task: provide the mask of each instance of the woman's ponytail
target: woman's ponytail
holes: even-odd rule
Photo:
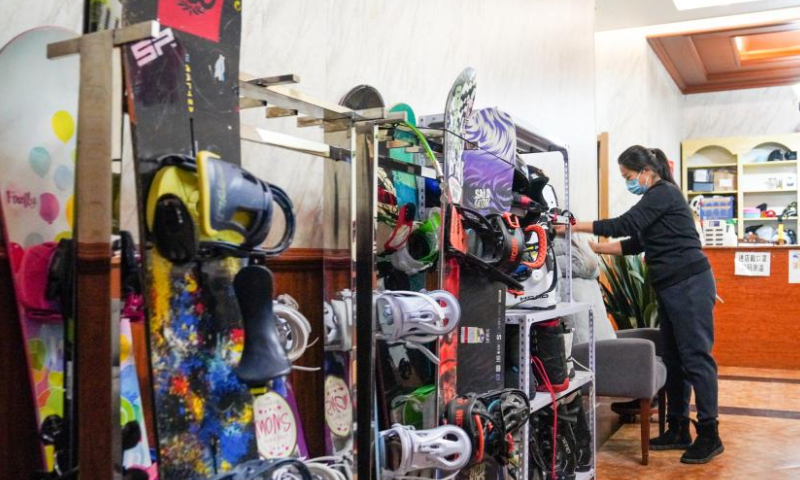
[[[661,178],[661,179],[670,183],[675,184],[671,169],[667,158],[663,151],[657,148],[649,149],[653,155],[655,159],[655,163],[654,168],[656,172]]]

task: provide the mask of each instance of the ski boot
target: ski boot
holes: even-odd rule
[[[535,324],[531,331],[531,354],[533,358],[539,391],[548,391],[552,389],[553,393],[565,390],[569,387],[569,375],[564,336],[564,326],[562,320],[554,320]]]
[[[506,306],[510,308],[541,310],[554,308],[558,302],[558,296],[556,288],[558,279],[557,265],[554,250],[550,247],[552,231],[543,224],[528,225],[525,230],[527,237],[525,251],[522,262],[512,276],[522,282],[523,288],[521,292],[512,292],[517,297],[507,296]]]
[[[158,160],[159,167],[148,189],[146,213],[146,225],[161,255],[176,264],[186,263],[198,256],[229,255],[247,256],[257,252],[265,256],[275,256],[289,247],[294,234],[295,224],[291,201],[283,190],[259,179],[237,166],[221,161],[218,156],[203,150],[196,159],[182,155],[169,155]],[[271,228],[274,203],[283,210],[286,225],[283,235],[278,244],[265,250],[259,250]]]
[[[391,344],[403,344],[408,348],[417,349],[433,362],[438,364],[438,358],[422,344],[431,342],[455,329],[460,319],[460,307],[456,298],[449,292],[442,290],[438,290],[426,293],[422,293],[410,291],[387,291],[380,294],[375,301],[376,310],[381,331],[377,336]],[[445,306],[441,306],[440,302],[444,302]]]
[[[308,467],[303,461],[292,458],[283,458],[281,459],[263,459],[246,461],[227,472],[218,475],[212,478],[212,480],[315,480]]]
[[[432,429],[416,430],[410,427],[396,424],[392,428],[380,432],[380,438],[378,444],[381,478],[402,478],[413,472],[429,469],[438,469],[444,475],[438,478],[445,479],[453,478],[468,463],[472,446],[468,436],[461,428],[453,425],[444,425]]]
[[[352,349],[353,307],[353,294],[349,289],[345,289],[337,293],[337,298],[333,299],[329,302],[324,302],[323,309],[323,316],[325,331],[325,350],[332,351],[349,351]]]
[[[273,280],[271,272],[264,266],[249,265],[241,269],[234,278],[233,287],[243,317],[245,337],[241,358],[235,372],[240,381],[252,388],[262,388],[272,379],[288,375],[291,369],[291,363],[281,342],[276,325],[277,321],[273,308]]]
[[[535,433],[538,446],[541,450],[540,454],[544,465],[544,478],[555,480],[575,480],[576,476],[577,463],[575,438],[571,423],[564,420],[568,413],[562,404],[555,409],[548,407],[536,413],[539,418],[538,429]]]
[[[576,457],[576,471],[581,472],[586,472],[591,469],[593,453],[593,446],[592,433],[589,427],[587,416],[583,404],[583,398],[579,391],[567,398],[566,405],[566,415],[564,418],[571,423],[575,439]]]
[[[433,265],[438,257],[439,243],[439,233],[441,225],[441,212],[439,208],[433,208],[426,221],[415,225],[406,242],[390,256],[391,265],[396,269],[408,275],[412,275],[428,269]]]
[[[281,294],[273,303],[273,310],[277,319],[277,327],[281,340],[290,362],[293,362],[302,356],[309,345],[309,339],[311,332],[311,326],[309,321],[299,310],[299,305],[294,298],[287,294]]]

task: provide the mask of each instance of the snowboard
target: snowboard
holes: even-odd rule
[[[476,89],[476,75],[474,69],[466,68],[460,74],[451,87],[445,104],[444,119],[444,177],[451,195],[445,203],[443,210],[445,216],[451,215],[450,204],[460,204],[462,196],[464,136],[465,126],[472,113]],[[438,377],[439,412],[443,411],[445,405],[457,395],[457,349],[460,327],[440,340],[438,349],[440,361]],[[447,254],[443,238],[441,249],[442,287],[459,298],[460,286],[460,266],[457,258]]]
[[[234,374],[243,346],[243,324],[232,286],[234,276],[244,261],[230,257],[174,264],[149,244],[153,236],[148,232],[143,250],[148,318],[150,360],[159,456],[159,470],[162,478],[203,479],[228,470],[241,462],[259,457],[253,396]],[[242,2],[238,1],[160,0],[140,1],[123,1],[123,25],[158,19],[162,28],[156,37],[124,47],[125,76],[133,138],[141,232],[147,232],[145,216],[148,189],[158,168],[158,157],[176,154],[194,156],[199,152],[208,150],[230,164],[240,165],[238,73]],[[282,450],[293,454],[300,442],[295,415],[283,416],[278,430],[270,430]],[[283,396],[271,394],[263,413],[291,409]],[[273,389],[289,395],[288,385],[283,384]]]
[[[459,332],[458,352],[462,371],[457,380],[459,393],[482,392],[504,388],[505,324],[505,288],[502,283],[489,280],[483,275],[469,268],[461,271],[460,294],[463,301],[463,314]],[[468,145],[462,156],[464,168],[462,204],[477,211],[483,215],[502,214],[511,210],[513,177],[516,152],[516,129],[511,116],[495,107],[474,111],[464,126],[464,137]]]
[[[65,321],[57,305],[44,298],[48,266],[42,263],[41,254],[60,239],[71,237],[79,79],[79,60],[77,56],[53,60],[47,60],[47,44],[77,37],[75,33],[60,28],[43,27],[24,32],[10,41],[0,52],[0,142],[0,209],[12,270],[21,326],[38,424],[42,427],[51,420],[64,421],[65,385]],[[57,447],[40,445],[44,469],[53,472],[58,449],[59,466],[72,468],[68,445],[60,442]]]
[[[415,134],[396,127],[391,140],[402,142],[401,146],[392,148],[391,144],[383,141],[379,146],[378,180],[379,184],[378,209],[386,214],[380,215],[377,223],[376,236],[379,283],[385,290],[398,290],[417,291],[437,289],[438,269],[434,266],[420,272],[407,272],[397,267],[391,256],[398,254],[392,244],[403,229],[415,230],[433,214],[441,217],[440,200],[437,195],[430,195],[430,185],[421,174],[422,169],[407,169],[406,164],[418,166],[427,164],[425,154],[408,152],[405,145],[418,146],[419,142]],[[385,342],[377,342],[377,375],[381,429],[387,429],[396,423],[413,426],[418,429],[432,428],[438,425],[436,414],[436,366],[418,350],[401,345],[390,345]],[[409,125],[416,126],[416,116],[409,104],[401,103],[393,106],[389,112],[404,112]]]

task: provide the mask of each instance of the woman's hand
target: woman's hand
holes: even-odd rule
[[[621,242],[598,243],[589,240],[589,245],[592,251],[597,254],[601,254],[622,255],[622,251]]]

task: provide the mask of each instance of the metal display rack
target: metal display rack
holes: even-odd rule
[[[52,58],[72,54],[81,55],[80,107],[78,118],[78,154],[76,164],[76,224],[77,262],[76,281],[80,291],[97,291],[95,295],[77,298],[76,306],[82,325],[77,331],[78,411],[81,421],[78,428],[78,444],[92,447],[78,449],[81,478],[90,479],[120,478],[119,382],[116,371],[119,367],[119,337],[112,314],[110,238],[111,226],[111,153],[120,142],[111,126],[122,116],[122,80],[120,46],[139,40],[156,36],[160,28],[158,22],[146,22],[124,28],[93,33],[49,46],[48,55]],[[356,467],[356,478],[369,479],[376,467],[373,456],[365,453],[374,447],[374,330],[372,298],[375,280],[374,259],[377,195],[375,171],[379,161],[377,145],[381,141],[391,141],[386,131],[390,126],[405,120],[405,115],[382,109],[355,111],[311,97],[289,86],[300,80],[294,75],[264,78],[253,78],[243,74],[240,83],[241,109],[266,107],[266,118],[297,116],[297,128],[314,126],[323,127],[325,132],[349,130],[350,148],[318,142],[242,124],[241,133],[243,140],[352,163],[351,223],[354,235],[350,250],[356,300],[354,318],[367,320],[354,321],[354,357],[359,359],[350,366],[359,386],[353,388],[358,407],[354,412]],[[593,375],[595,364],[593,315],[590,304],[572,302],[571,262],[567,262],[567,301],[550,310],[536,312],[513,310],[507,311],[507,324],[525,324],[525,334],[520,336],[521,365],[526,365],[529,348],[529,329],[534,323],[589,310],[591,337],[589,373],[580,372],[562,397],[583,386],[591,384],[590,419],[593,445],[595,440],[595,428]],[[567,148],[517,122],[518,150],[522,153],[560,152],[564,160],[565,176],[565,208],[569,210],[569,160]],[[527,447],[531,430],[525,425],[521,453],[523,480],[529,477]],[[537,394],[531,401],[532,411],[542,408],[552,399],[547,394]],[[430,168],[405,164],[404,168],[414,169],[419,176],[434,177]],[[520,385],[526,390],[530,383],[530,369],[523,368]],[[590,472],[578,475],[579,479],[594,478],[594,467]],[[572,253],[570,228],[567,228],[568,254]],[[426,118],[428,126],[443,115],[434,115]]]
[[[577,480],[589,480],[595,478],[596,444],[596,429],[594,376],[596,359],[595,350],[594,315],[592,304],[586,303],[574,302],[572,294],[572,256],[571,227],[568,226],[566,234],[567,246],[566,278],[567,284],[565,301],[548,310],[506,310],[506,325],[520,325],[519,341],[520,389],[529,393],[531,369],[522,367],[530,364],[530,329],[535,324],[570,315],[588,312],[590,333],[589,348],[589,372],[577,371],[575,377],[569,381],[569,389],[555,394],[557,401],[582,388],[589,387],[589,422],[592,438],[592,465],[590,471],[577,473]],[[518,152],[526,154],[560,152],[564,166],[564,210],[570,210],[569,156],[567,147],[551,139],[532,128],[515,120]],[[529,446],[531,430],[529,422],[523,427],[520,452],[520,464],[521,478],[525,480],[530,479]],[[552,404],[553,398],[549,393],[540,392],[530,398],[531,414]]]

